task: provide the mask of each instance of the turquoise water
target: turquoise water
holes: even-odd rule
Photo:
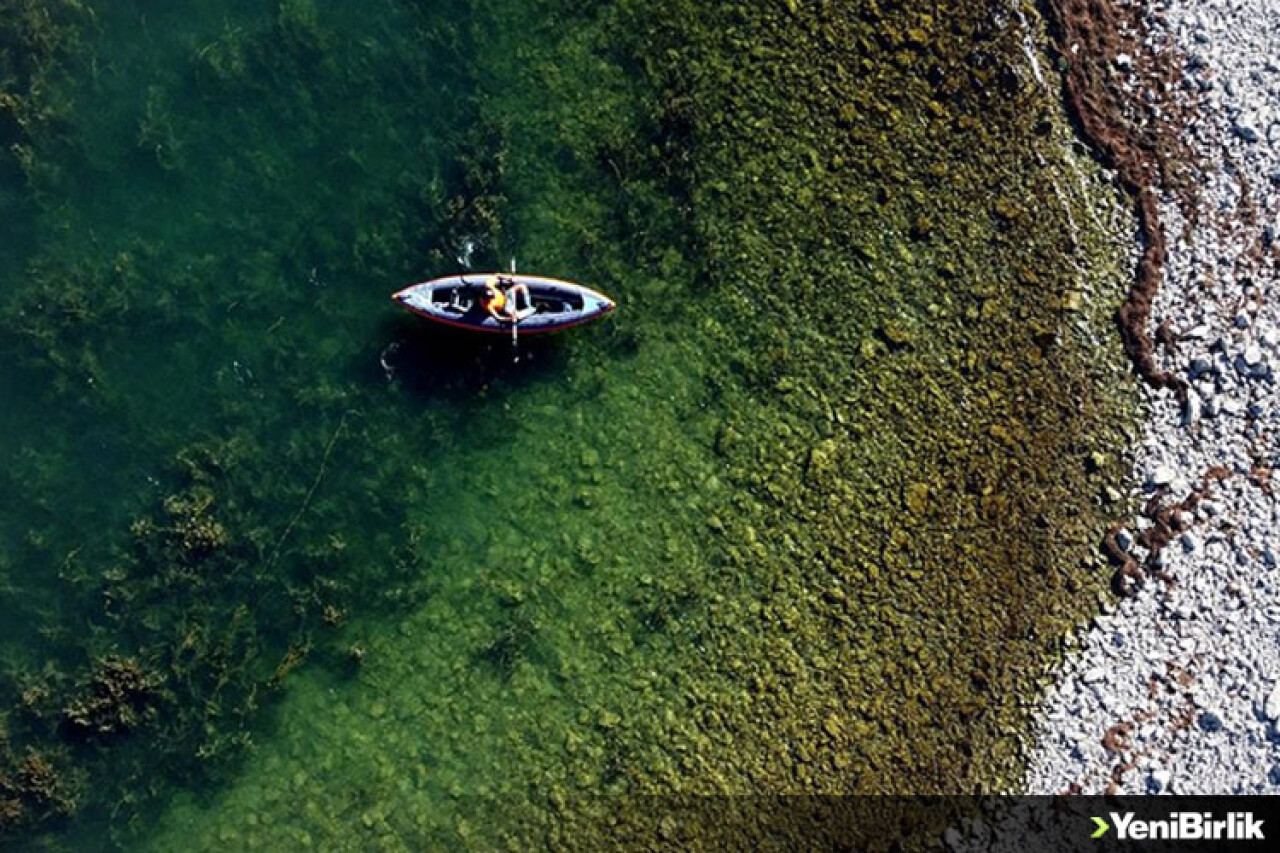
[[[588,827],[597,816],[577,798],[660,793],[943,791],[998,785],[1012,770],[1020,694],[1106,579],[1087,558],[1107,511],[1096,498],[1114,463],[1083,465],[1127,416],[1118,346],[1095,343],[1124,278],[1115,198],[1077,153],[1051,89],[1033,85],[1019,30],[972,9],[940,21],[929,4],[805,6],[520,2],[14,4],[5,26],[7,91],[22,99],[3,171],[3,331],[0,382],[0,504],[1,817],[12,836],[49,849],[382,848],[493,849]],[[473,268],[506,266],[583,281],[620,300],[609,320],[544,341],[481,341],[441,333],[394,309],[388,294],[411,282],[454,271],[470,245]],[[1095,301],[1082,311],[1060,307],[1088,280]],[[1030,213],[1026,199],[1057,194],[1063,207]]]

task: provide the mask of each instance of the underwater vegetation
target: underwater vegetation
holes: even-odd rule
[[[34,137],[51,138],[65,120],[66,107],[45,97],[62,61],[79,47],[79,27],[89,16],[78,2],[44,2],[40,0],[6,0],[0,7],[0,86],[0,230],[6,249],[1,268],[20,268],[22,249],[31,238],[34,210],[31,195],[37,193],[50,167],[37,159],[31,144]],[[17,190],[23,182],[29,182],[31,193]]]
[[[708,531],[739,596],[712,609],[718,672],[696,677],[743,698],[743,707],[689,733],[688,751],[705,756],[716,735],[735,744],[734,755],[708,774],[712,790],[965,791],[1015,779],[1023,698],[1035,692],[1034,672],[1104,588],[1098,520],[1123,509],[1107,487],[1128,420],[1119,348],[1095,349],[1124,280],[1125,241],[1086,208],[1115,206],[1115,192],[1096,182],[1096,194],[1073,198],[1074,141],[1045,66],[1030,67],[1024,46],[1036,33],[1017,6],[992,2],[937,11],[924,4],[719,4],[714,11],[679,4],[630,28],[647,48],[636,53],[691,144],[697,177],[690,181],[692,226],[713,308],[700,326],[716,356],[705,375],[724,412],[713,440],[733,508],[713,517]]]
[[[638,3],[380,2],[360,6],[292,0],[267,8],[211,3],[139,8],[14,3],[0,22],[5,115],[59,117],[0,125],[24,153],[0,180],[19,251],[0,265],[0,393],[7,395],[0,485],[24,501],[0,512],[0,829],[11,836],[135,848],[431,847],[470,849],[653,835],[654,811],[617,805],[684,794],[950,793],[1000,789],[1016,777],[1029,700],[1067,633],[1105,594],[1109,571],[1096,546],[1124,505],[1112,486],[1123,469],[1129,375],[1110,318],[1125,292],[1131,225],[1118,195],[1072,134],[1035,9],[1013,2]],[[385,301],[402,284],[451,270],[466,253],[477,267],[507,264],[569,274],[619,297],[624,308],[606,324],[522,351],[429,335]]]
[[[4,515],[1,589],[7,626],[0,643],[3,662],[3,834],[52,823],[109,821],[122,830],[172,782],[218,778],[250,744],[263,708],[307,659],[348,660],[352,643],[338,640],[343,613],[381,599],[406,606],[416,595],[395,582],[418,572],[412,532],[377,549],[378,562],[365,562],[360,517],[394,518],[395,489],[375,489],[351,516],[322,492],[361,427],[342,377],[346,354],[331,351],[330,383],[276,382],[277,402],[265,407],[254,379],[316,352],[292,347],[283,329],[271,358],[222,361],[220,352],[281,322],[281,315],[247,309],[245,281],[278,280],[275,261],[289,265],[293,234],[265,270],[206,252],[185,254],[183,238],[165,232],[164,194],[149,184],[149,169],[189,175],[210,148],[182,141],[190,130],[165,87],[155,82],[120,112],[138,111],[140,132],[119,138],[132,179],[117,186],[108,144],[88,157],[79,144],[96,118],[88,112],[71,115],[68,90],[83,81],[95,87],[99,105],[135,98],[85,74],[100,59],[104,79],[113,69],[84,45],[115,23],[68,3],[78,19],[50,4],[10,4],[15,14],[3,16],[5,103],[19,120],[13,141],[49,157],[23,160],[43,175],[74,167],[99,194],[121,204],[88,241],[67,234],[86,212],[61,198],[48,202],[30,169],[5,181],[6,197],[22,201],[26,230],[39,234],[41,245],[13,244],[31,255],[4,283],[5,424],[10,437],[4,487],[26,499]],[[208,103],[279,74],[294,83],[325,58],[308,36],[305,4],[287,4],[256,41],[221,31],[215,44],[240,55],[240,76],[209,77],[197,50],[184,82],[206,87]],[[260,415],[292,410],[316,415],[261,439],[274,426]],[[378,264],[383,237],[355,241],[362,268]],[[392,190],[409,207],[427,195],[427,178]],[[211,349],[198,351],[187,344],[194,334],[218,338]],[[259,170],[263,160],[250,153],[245,168]],[[103,157],[111,170],[96,171],[91,157]],[[398,234],[407,256],[415,237]],[[226,320],[250,314],[247,328]],[[104,233],[125,220],[118,239]],[[29,118],[62,114],[60,123]],[[421,211],[406,228],[423,227]],[[241,226],[262,236],[256,221]]]

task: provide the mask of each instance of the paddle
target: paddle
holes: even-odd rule
[[[515,309],[514,301],[510,307],[513,311],[512,318],[512,335],[513,363],[519,363],[518,344],[518,332],[519,314]],[[516,272],[516,260],[514,255],[511,260],[511,272],[514,276]]]

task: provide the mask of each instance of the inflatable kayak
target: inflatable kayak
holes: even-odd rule
[[[602,317],[615,310],[616,304],[605,296],[587,287],[558,279],[518,274],[500,274],[504,288],[522,283],[527,289],[533,311],[514,324],[510,319],[499,320],[490,315],[480,303],[484,282],[495,273],[476,273],[439,278],[413,285],[394,294],[392,298],[409,310],[436,322],[455,327],[493,333],[510,334],[515,324],[521,334],[556,331]]]

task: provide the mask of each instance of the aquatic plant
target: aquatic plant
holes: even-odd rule
[[[79,45],[79,27],[91,14],[84,5],[74,0],[5,0],[0,6],[0,128],[1,156],[8,156],[12,147],[57,118],[60,109],[58,103],[43,96],[61,62],[74,55]]]
[[[163,678],[146,670],[135,660],[111,656],[95,661],[86,681],[77,691],[62,712],[64,724],[72,737],[94,739],[126,734],[139,729],[155,717],[161,697]]]
[[[16,755],[8,742],[7,733],[0,727],[0,840],[9,837],[33,824],[56,822],[72,815],[76,808],[76,796],[75,783],[65,778],[55,762],[46,754],[31,750]]]
[[[48,158],[38,156],[32,144],[37,136],[49,143],[49,149],[66,142],[60,134],[68,112],[68,103],[57,96],[67,61],[73,61],[79,50],[81,28],[93,13],[77,0],[5,0],[0,6],[0,223],[10,252],[20,251],[30,238],[33,199],[55,187],[65,177],[61,168]],[[21,184],[22,192],[11,190]]]
[[[170,109],[164,89],[152,85],[148,90],[147,98],[143,116],[139,120],[137,144],[140,149],[154,157],[156,163],[165,171],[176,171],[182,167],[182,150],[183,144],[178,137],[170,115]]]

